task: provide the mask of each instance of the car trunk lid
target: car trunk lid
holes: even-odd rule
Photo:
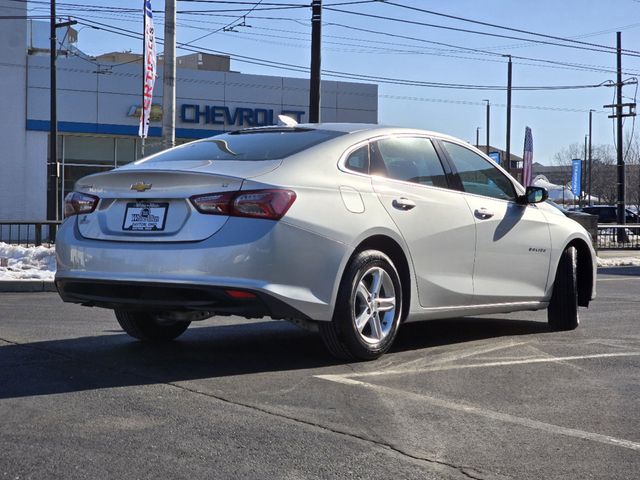
[[[77,191],[96,196],[100,199],[96,210],[89,214],[78,215],[77,223],[80,234],[87,239],[134,242],[161,241],[169,242],[202,240],[215,234],[226,222],[229,217],[222,215],[203,215],[196,210],[188,199],[192,196],[215,192],[233,192],[241,189],[244,178],[255,176],[278,167],[279,161],[241,162],[216,162],[228,165],[213,166],[210,162],[180,162],[181,170],[171,169],[172,165],[163,164],[161,168],[141,168],[144,164],[89,176],[82,179],[75,185]]]

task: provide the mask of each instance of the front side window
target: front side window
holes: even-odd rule
[[[454,143],[443,141],[443,144],[461,180],[465,192],[505,200],[515,200],[516,196],[516,191],[511,181],[499,170],[488,161],[474,152],[460,145]]]
[[[443,167],[430,139],[422,137],[398,137],[396,138],[386,138],[375,142],[372,146],[372,152],[378,159],[380,174],[384,174],[389,178],[430,186],[446,188],[448,185]]]

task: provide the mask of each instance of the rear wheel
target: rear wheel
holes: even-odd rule
[[[379,357],[389,349],[396,336],[400,321],[402,309],[402,289],[399,276],[391,260],[381,252],[374,250],[368,250],[360,253],[352,260],[343,277],[338,294],[334,315],[331,322],[320,322],[321,337],[331,354],[341,359],[352,360],[371,360]]]
[[[186,331],[191,322],[187,321],[181,321],[169,322],[159,319],[158,315],[150,312],[122,310],[123,309],[115,309],[116,319],[124,331],[131,336],[143,341],[154,342],[168,341],[176,338]]]
[[[568,247],[562,254],[559,263],[554,284],[552,296],[548,309],[548,322],[550,327],[555,330],[573,330],[579,325],[578,302],[577,271],[577,252],[575,247]]]

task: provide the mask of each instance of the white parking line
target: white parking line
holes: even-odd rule
[[[315,375],[316,378],[342,384],[363,387],[385,393],[407,397],[432,404],[439,407],[475,415],[512,424],[515,424],[550,433],[568,436],[633,450],[640,451],[640,443],[591,432],[560,426],[490,410],[470,405],[438,398],[431,396],[360,381],[354,378],[371,377],[387,375],[400,375],[424,373],[448,370],[496,367],[543,363],[554,363],[575,360],[640,356],[640,352],[624,352],[544,358],[529,358],[517,360],[485,362],[459,365],[435,365],[422,368],[342,374]],[[462,355],[458,358],[463,358],[470,355]]]
[[[560,357],[530,358],[519,360],[500,361],[476,363],[456,365],[437,365],[420,368],[397,370],[399,369],[357,373],[353,373],[338,375],[317,375],[318,378],[330,377],[334,381],[334,377],[349,378],[353,378],[372,377],[386,375],[399,375],[425,373],[448,370],[507,366],[540,363],[548,363],[587,359],[618,357],[625,357],[640,356],[640,352],[619,352],[617,353],[609,353]]]
[[[622,276],[624,277],[612,278],[599,278],[597,279],[597,283],[603,282],[614,281],[623,281],[636,280],[640,280],[640,277],[636,276],[632,277],[628,276]]]
[[[360,386],[383,393],[407,397],[420,401],[429,403],[435,406],[512,424],[519,425],[553,434],[557,434],[633,450],[640,451],[640,443],[634,442],[605,435],[569,428],[512,415],[438,398],[431,396],[363,382],[346,376],[336,375],[318,375],[317,378],[348,385]]]
[[[445,363],[449,363],[454,361],[463,359],[468,357],[480,355],[527,344],[529,342],[519,341],[521,342],[509,341],[505,341],[498,343],[493,343],[489,345],[474,346],[465,349],[461,349],[455,352],[450,352],[437,355],[432,359],[426,363],[427,366],[432,365],[439,365]],[[402,371],[409,369],[409,365],[418,363],[425,364],[425,358],[419,358],[417,359],[396,365],[394,370],[402,369]],[[423,369],[427,367],[419,367]]]

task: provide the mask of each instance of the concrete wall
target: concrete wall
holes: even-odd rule
[[[46,183],[36,184],[30,174],[36,168],[46,169],[46,158],[29,158],[27,154],[27,133],[25,129],[26,95],[26,20],[2,20],[0,31],[0,133],[1,144],[0,151],[0,220],[10,220],[38,218],[44,218],[43,206],[37,202],[32,203],[27,201],[24,192],[35,189],[40,190],[46,188]],[[0,16],[15,16],[26,15],[26,3],[15,2],[0,0]]]

